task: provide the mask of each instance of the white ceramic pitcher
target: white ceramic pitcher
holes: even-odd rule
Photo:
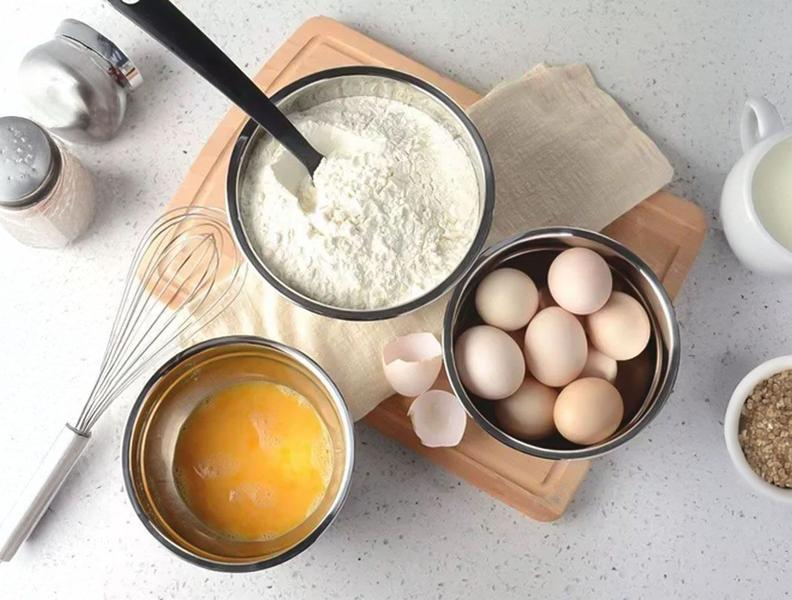
[[[761,221],[755,208],[753,196],[753,183],[756,167],[767,153],[780,142],[792,136],[792,128],[784,128],[780,115],[774,106],[764,98],[749,98],[744,107],[740,124],[740,137],[744,154],[731,170],[725,182],[721,199],[721,216],[727,240],[738,259],[744,264],[755,271],[770,274],[792,274],[792,252],[771,236]]]

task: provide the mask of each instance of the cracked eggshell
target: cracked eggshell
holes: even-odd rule
[[[427,391],[437,378],[442,366],[442,348],[440,343],[432,333],[422,332],[397,337],[386,344],[383,349],[383,368],[385,376],[392,388],[399,394],[406,396],[417,396]]]
[[[429,447],[452,447],[458,445],[463,437],[467,422],[467,417],[464,407],[456,396],[443,390],[430,390],[417,397],[412,403],[408,411],[408,415],[411,421],[413,429],[423,445]]]

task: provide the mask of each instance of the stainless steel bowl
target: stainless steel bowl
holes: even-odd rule
[[[491,225],[494,206],[494,181],[490,159],[482,139],[473,124],[461,108],[443,92],[419,78],[400,72],[384,68],[367,66],[350,66],[321,71],[298,80],[282,89],[272,97],[273,102],[287,114],[304,110],[326,101],[343,97],[374,95],[400,101],[424,112],[448,129],[461,144],[470,158],[479,187],[479,225],[473,242],[459,265],[438,285],[410,301],[390,307],[373,309],[352,309],[328,305],[307,296],[283,281],[256,253],[246,231],[240,208],[241,191],[251,149],[270,140],[269,135],[250,119],[239,135],[232,152],[227,179],[227,201],[230,220],[237,241],[255,270],[280,293],[303,308],[322,315],[343,320],[370,321],[389,319],[418,309],[432,302],[450,290],[470,267],[484,246]]]
[[[475,421],[498,441],[524,453],[547,459],[581,459],[602,455],[622,445],[636,435],[658,414],[671,392],[677,375],[680,358],[679,330],[672,304],[660,281],[644,261],[621,244],[601,234],[581,229],[558,227],[534,230],[499,243],[484,252],[456,288],[446,309],[443,331],[443,351],[447,374],[452,388]],[[525,271],[540,287],[546,284],[546,276],[550,263],[558,253],[570,247],[585,247],[597,251],[608,263],[613,273],[614,289],[625,291],[640,301],[650,317],[652,334],[648,347],[641,355],[629,361],[620,362],[616,385],[625,401],[625,416],[619,428],[611,437],[600,443],[583,447],[568,442],[558,435],[542,442],[530,443],[511,436],[499,427],[493,411],[493,403],[470,394],[462,384],[455,364],[454,345],[458,335],[470,327],[482,323],[474,307],[474,292],[481,279],[494,269],[509,266]]]
[[[131,410],[123,440],[122,466],[125,485],[134,509],[146,527],[158,541],[179,556],[206,568],[223,571],[252,571],[272,567],[294,557],[311,545],[335,518],[348,493],[352,471],[354,451],[353,425],[343,397],[329,377],[315,362],[299,351],[279,343],[251,336],[231,336],[206,341],[181,352],[162,366],[148,381]],[[243,541],[226,537],[208,528],[190,510],[177,489],[173,474],[173,459],[177,438],[182,426],[195,407],[210,394],[235,383],[261,379],[285,385],[302,394],[315,408],[327,427],[333,447],[334,459],[333,469],[326,494],[316,509],[301,525],[280,537],[265,541]]]

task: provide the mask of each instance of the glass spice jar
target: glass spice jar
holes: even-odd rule
[[[30,246],[45,248],[63,247],[81,235],[92,222],[95,210],[95,191],[90,173],[67,151],[61,146],[41,127],[32,121],[21,117],[0,117],[0,223],[19,241]]]

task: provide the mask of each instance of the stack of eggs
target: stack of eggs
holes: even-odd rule
[[[455,358],[461,381],[469,392],[483,399],[496,401],[495,414],[501,427],[510,434],[526,441],[542,440],[559,433],[568,441],[581,445],[596,444],[610,437],[618,428],[624,416],[624,405],[620,393],[614,385],[620,361],[632,359],[645,350],[651,335],[650,320],[643,306],[629,294],[614,290],[611,269],[600,255],[588,248],[571,248],[560,253],[549,266],[546,289],[539,290],[528,274],[513,268],[501,268],[487,274],[474,292],[476,310],[485,324],[471,327],[461,334],[455,343]]]

